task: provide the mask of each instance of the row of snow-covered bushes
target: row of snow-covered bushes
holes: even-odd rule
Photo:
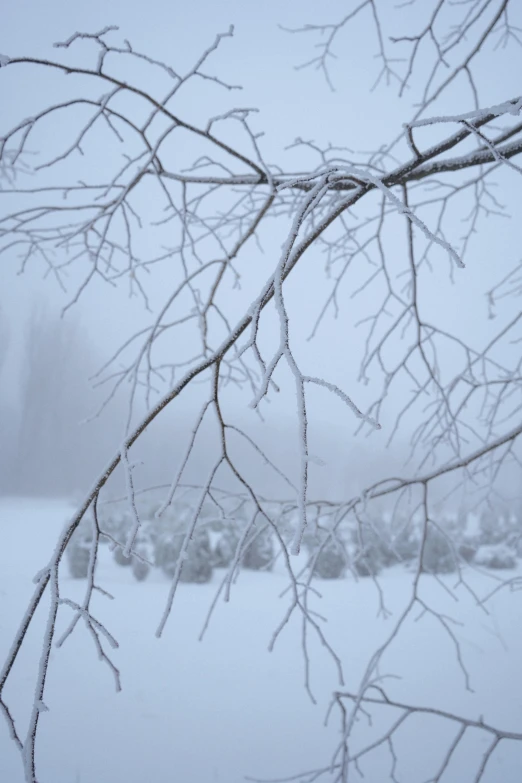
[[[349,570],[356,576],[375,576],[383,569],[401,563],[417,568],[420,560],[422,572],[436,574],[456,572],[462,565],[469,564],[494,569],[510,569],[516,566],[518,557],[522,557],[522,521],[515,516],[500,516],[496,521],[488,510],[470,527],[468,516],[463,514],[456,519],[442,519],[436,524],[431,520],[426,529],[416,518],[389,519],[385,522],[381,519],[369,519],[340,526],[335,535],[328,535],[328,529],[308,530],[304,541],[315,560],[312,564],[316,575],[325,578],[340,578]]]
[[[139,581],[146,579],[152,566],[159,568],[171,579],[176,572],[193,511],[187,506],[177,505],[158,519],[154,518],[154,513],[145,514],[130,556],[126,557],[122,547],[114,543],[125,544],[132,525],[131,515],[128,511],[104,512],[99,526],[108,536],[102,536],[100,542],[108,542],[113,551],[114,562],[119,566],[130,567],[135,578]],[[196,527],[181,558],[182,565],[179,577],[181,582],[202,583],[210,581],[214,568],[229,567],[235,559],[244,525],[244,520],[229,521],[227,525],[219,520],[203,518]],[[238,564],[242,567],[254,570],[270,570],[273,564],[275,551],[272,537],[265,528],[254,528],[241,548],[242,555]],[[82,523],[72,540],[67,551],[71,576],[75,578],[87,577],[92,540],[92,529],[88,523]]]
[[[309,526],[303,542],[309,557],[308,566],[318,578],[341,578],[348,572],[360,577],[377,575],[382,569],[401,563],[416,565],[421,557],[421,569],[427,573],[451,573],[467,562],[489,568],[504,569],[515,567],[517,555],[522,556],[521,538],[516,520],[508,525],[505,520],[495,526],[489,514],[481,517],[479,527],[471,535],[462,517],[456,521],[442,520],[437,525],[430,523],[426,532],[412,519],[345,524],[332,536],[327,526]],[[268,528],[252,528],[245,541],[240,543],[249,523],[245,510],[222,519],[205,506],[181,561],[180,582],[206,583],[212,578],[213,568],[228,568],[236,558],[240,567],[256,570],[270,570],[275,560],[276,551],[273,532]],[[115,546],[114,542],[125,543],[133,520],[128,510],[111,510],[108,506],[100,515],[101,529],[111,537],[102,537],[113,549],[113,558],[118,565],[130,567],[136,579],[141,581],[147,578],[151,567],[157,567],[172,579],[178,566],[186,532],[191,526],[194,510],[187,504],[178,504],[172,506],[157,519],[153,508],[139,512],[142,524],[130,557],[124,557],[122,546]],[[91,526],[82,524],[69,545],[68,553],[71,576],[79,578],[87,576],[92,537]],[[292,524],[281,522],[281,534],[286,538],[292,535]]]

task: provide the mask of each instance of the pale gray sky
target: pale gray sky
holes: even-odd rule
[[[261,110],[252,122],[255,129],[265,133],[260,143],[264,156],[289,171],[317,162],[300,151],[284,150],[298,136],[324,146],[329,142],[356,150],[374,149],[391,141],[414,112],[415,88],[399,99],[394,85],[369,91],[381,67],[375,58],[376,40],[365,15],[339,37],[335,49],[340,58],[332,63],[331,75],[337,91],[330,91],[321,73],[311,69],[296,70],[294,66],[312,57],[317,39],[311,35],[290,35],[279,28],[339,20],[346,3],[335,0],[324,2],[254,2],[193,0],[189,2],[87,2],[19,0],[3,9],[0,36],[0,52],[9,56],[29,55],[53,59],[62,55],[51,43],[68,38],[74,31],[94,31],[112,23],[119,25],[121,38],[128,38],[136,48],[183,71],[230,24],[235,25],[235,37],[224,41],[206,70],[233,84],[243,84],[243,91],[229,94],[206,85],[196,95],[190,86],[179,96],[178,111],[198,123],[233,106],[253,106]],[[449,284],[447,262],[422,290],[422,303],[426,317],[475,340],[485,339],[489,325],[483,291],[497,279],[500,270],[510,268],[519,258],[518,224],[520,217],[519,184],[513,171],[501,173],[502,201],[510,204],[513,220],[490,217],[491,231],[481,234],[470,250],[467,270],[455,272],[456,285]],[[347,287],[342,315],[336,322],[329,316],[313,342],[302,341],[296,350],[310,374],[324,377],[348,390],[356,402],[364,403],[364,386],[356,382],[360,347],[353,324],[366,315],[372,293],[353,300]],[[76,308],[82,325],[103,354],[117,347],[129,333],[150,322],[140,299],[128,299],[126,285],[118,291],[95,284],[82,298]],[[55,315],[67,300],[50,278],[42,280],[43,270],[33,266],[22,276],[16,276],[16,261],[3,255],[0,266],[1,302],[10,322],[12,339],[10,365],[16,368],[16,336],[36,298],[44,301]],[[65,76],[41,74],[26,66],[0,74],[1,131],[63,95]],[[319,253],[311,252],[295,275],[287,294],[297,333],[309,320],[310,312],[318,313],[328,289],[315,269],[324,263]],[[500,50],[475,70],[484,106],[514,96],[520,90],[519,69],[513,67],[515,57],[512,49]],[[245,289],[255,291],[247,264],[256,264],[256,279],[265,280],[273,269],[288,224],[281,220],[270,236],[263,235],[264,257],[251,244],[242,263]],[[454,89],[443,106],[445,114],[474,108],[463,84]],[[335,426],[339,413],[335,404],[316,394],[313,410],[317,420]],[[395,21],[402,33],[417,26],[423,4],[407,5]],[[55,142],[56,127],[48,126],[39,139],[49,152]],[[245,298],[230,298],[229,307],[235,318],[244,311]],[[291,392],[273,406],[285,417],[293,398]],[[160,278],[151,284],[151,295],[160,303],[164,286]],[[354,423],[343,413],[342,436],[349,438]],[[398,255],[404,250],[404,231],[396,237]],[[453,239],[458,243],[461,225],[455,220]],[[380,3],[385,19],[393,4]],[[105,165],[101,151],[96,164]],[[89,44],[82,45],[87,56]]]

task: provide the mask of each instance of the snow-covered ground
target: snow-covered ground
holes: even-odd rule
[[[95,613],[121,643],[111,656],[121,672],[123,692],[115,693],[111,672],[97,657],[92,640],[81,623],[61,649],[52,649],[49,684],[45,699],[49,712],[42,714],[36,752],[40,783],[238,783],[247,775],[264,778],[278,777],[328,764],[337,741],[339,726],[335,713],[328,728],[323,725],[330,694],[338,685],[335,666],[317,642],[311,646],[311,685],[318,702],[315,706],[305,692],[300,623],[295,619],[285,628],[272,653],[266,651],[273,632],[285,613],[290,595],[279,598],[287,583],[282,567],[270,574],[242,572],[227,605],[220,600],[203,642],[197,640],[223,571],[208,585],[181,585],[163,638],[154,637],[168,591],[168,580],[157,571],[144,583],[135,582],[129,570],[115,566],[104,548],[97,581],[115,596],[113,602],[101,596],[95,598]],[[456,602],[433,577],[424,577],[423,596],[431,605],[465,623],[455,628],[475,693],[466,692],[452,641],[432,616],[409,622],[386,656],[383,670],[403,677],[388,683],[389,693],[401,700],[458,712],[513,731],[522,732],[522,593],[502,591],[489,603],[489,615],[475,607],[472,596],[462,587],[456,590]],[[0,656],[3,661],[33,588],[31,578],[47,562],[55,537],[71,510],[61,501],[5,500],[0,502]],[[328,617],[324,634],[342,658],[347,689],[356,690],[367,659],[390,631],[394,618],[377,617],[378,595],[371,579],[316,582],[322,596],[312,606]],[[433,775],[456,730],[431,717],[402,728],[394,744],[399,760],[396,776],[405,783],[420,783]],[[46,616],[41,611],[4,695],[22,727],[32,695],[41,632]],[[489,740],[482,732],[472,730],[443,778],[444,783],[464,783],[472,779]],[[504,741],[488,766],[484,779],[490,783],[519,783],[522,775],[522,746]],[[379,578],[389,608],[396,615],[408,597],[411,574],[401,567],[387,571]],[[3,721],[0,725],[0,782],[5,783],[23,781],[19,754]],[[385,748],[360,766],[368,783],[389,781],[389,751]],[[80,601],[85,584],[63,574],[63,596]],[[484,576],[469,574],[470,583],[482,595],[493,586]],[[371,741],[380,721],[373,727],[358,725],[355,740]],[[60,622],[64,628],[72,610],[63,607]],[[442,584],[454,585],[455,576],[447,576]]]

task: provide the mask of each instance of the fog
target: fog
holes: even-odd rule
[[[520,95],[522,4],[503,0],[376,2],[216,2],[19,0],[0,11],[0,600],[0,709],[0,774],[10,783],[133,782],[172,783],[172,774],[195,783],[239,783],[245,774],[280,780],[361,780],[404,780],[514,782],[520,776],[520,610],[515,598],[522,579],[520,412],[522,383]],[[249,556],[265,543],[264,559]]]
[[[290,34],[283,29],[335,18],[340,3],[263,4],[194,2],[186,5],[152,2],[146,14],[140,4],[126,3],[123,20],[119,6],[95,2],[83,5],[54,1],[42,8],[32,1],[11,4],[3,11],[0,50],[11,56],[21,54],[48,57],[53,42],[66,39],[76,30],[96,30],[117,20],[123,36],[139,49],[184,68],[233,22],[235,37],[225,42],[214,59],[220,78],[231,85],[242,84],[242,92],[232,90],[226,103],[259,107],[253,121],[264,156],[296,171],[319,163],[313,148],[289,147],[296,137],[313,140],[318,147],[331,143],[357,151],[375,147],[400,132],[402,122],[410,113],[408,93],[398,100],[394,89],[383,84],[371,91],[381,67],[368,56],[367,19],[361,18],[348,33],[346,57],[332,69],[333,92],[320,71],[294,69],[310,57],[311,36]],[[71,266],[61,286],[43,263],[34,260],[19,274],[19,261],[14,251],[3,255],[0,273],[2,292],[2,349],[5,359],[2,374],[1,399],[3,439],[1,492],[86,491],[123,438],[126,398],[124,389],[95,423],[79,424],[97,410],[107,386],[90,391],[90,379],[128,337],[151,322],[144,298],[122,281],[117,287],[94,279],[64,316],[63,311],[75,298],[84,270]],[[313,270],[324,265],[321,252],[311,250],[296,272],[287,295],[299,359],[304,359],[311,373],[347,389],[362,408],[373,392],[358,376],[365,331],[354,326],[367,316],[376,292],[371,289],[351,298],[367,277],[363,267],[346,282],[337,318],[330,309],[312,341],[307,338],[330,290],[328,280]],[[355,424],[336,402],[325,404],[325,394],[310,392],[313,451],[329,464],[326,471],[312,469],[313,492],[339,498],[358,491],[386,472],[400,473],[408,455],[410,435],[419,421],[412,419],[390,449],[385,446],[407,386],[398,385],[382,414],[383,432],[354,439]],[[441,256],[442,274],[432,275],[422,294],[425,317],[478,347],[486,340],[491,325],[484,293],[517,258],[517,221],[490,213],[492,229],[471,240],[468,268],[451,279]],[[165,411],[143,450],[143,481],[159,471],[165,481],[191,428],[187,417],[198,415],[197,392],[179,400],[180,415]],[[69,92],[60,75],[42,75],[39,82],[22,69],[0,83],[3,128],[7,128]],[[269,273],[288,231],[288,220],[282,216],[258,236],[261,249],[250,244],[241,271],[241,293],[229,290],[225,301],[232,322],[243,314],[246,303]],[[267,422],[264,443],[275,445],[270,432],[284,432],[273,455],[286,468],[296,452],[291,445],[296,425],[293,398],[287,380],[280,384],[281,394],[262,412]],[[475,64],[484,104],[499,102],[499,79],[503,98],[516,93],[519,76],[510,66],[511,52],[497,51],[492,68],[488,59]],[[205,83],[179,93],[178,108],[197,123],[223,110],[222,92]],[[105,147],[68,159],[55,175],[51,169],[42,182],[53,183],[75,166],[77,179],[104,170],[113,151]],[[63,128],[63,139],[47,122],[31,142],[29,157],[51,159],[76,132],[74,125]],[[38,348],[40,368],[33,368],[27,331],[37,311],[41,330],[59,335],[60,349],[51,344]],[[264,431],[249,407],[249,393],[228,392],[235,415],[255,433]],[[163,301],[162,277],[171,273],[164,265],[145,281],[151,309],[155,313]],[[517,186],[512,171],[503,171],[497,175],[507,213],[517,208]],[[145,189],[138,204],[145,218],[157,219],[157,195]],[[270,351],[277,336],[277,318],[267,314],[261,343]],[[465,85],[458,82],[444,106],[448,112],[459,109],[462,96],[468,101]],[[506,301],[496,312],[496,329],[516,312],[517,303]],[[415,26],[422,10],[416,4],[395,24]],[[449,219],[451,238],[458,242],[464,221],[460,215]],[[405,235],[400,227],[393,243],[398,260],[405,249]],[[184,140],[183,155],[189,162],[198,154],[190,140]],[[181,356],[191,343],[182,336],[175,346]],[[148,404],[141,400],[134,417],[138,421]],[[30,187],[33,176],[21,174],[23,186]],[[501,346],[500,359],[517,349]],[[153,236],[159,247],[169,232]],[[43,394],[41,376],[50,375]],[[451,369],[451,347],[444,358]],[[134,78],[143,78],[133,65]],[[192,480],[199,471],[191,465]]]
[[[2,332],[2,356],[0,410],[0,429],[2,436],[0,492],[5,495],[49,496],[79,498],[87,491],[97,474],[110,459],[123,438],[126,409],[125,390],[105,407],[105,390],[96,386],[96,374],[103,362],[102,349],[90,339],[88,330],[75,315],[61,320],[35,300],[28,321],[17,336],[14,348],[10,350],[9,331],[4,317]],[[311,431],[312,453],[327,464],[313,475],[312,492],[318,497],[337,499],[353,495],[362,484],[385,477],[406,451],[401,455],[398,448],[378,457],[372,453],[371,442],[357,441],[347,425],[342,436],[326,420]],[[136,451],[138,481],[144,486],[170,483],[190,439],[192,425],[188,416],[195,416],[199,402],[192,397],[192,405],[186,405],[187,416],[180,422],[176,415],[167,413],[146,432]],[[256,417],[240,417],[239,421],[281,467],[295,473],[297,431],[282,411],[263,423]],[[275,481],[270,471],[263,468],[258,459],[238,438],[234,451],[250,477],[255,477],[261,492],[269,498],[289,498],[289,488],[282,482]],[[208,468],[208,458],[217,437],[211,423],[201,431],[201,436],[187,469],[186,482],[200,483]],[[118,496],[124,488],[123,479],[117,476],[111,492]],[[357,455],[356,462],[350,457],[354,451]],[[224,488],[230,488],[230,482],[225,481]]]

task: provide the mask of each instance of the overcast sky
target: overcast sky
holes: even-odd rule
[[[255,129],[266,133],[260,141],[265,158],[290,171],[306,166],[309,159],[300,151],[284,150],[298,136],[324,146],[330,142],[357,151],[377,148],[394,138],[414,112],[415,89],[399,100],[396,87],[381,84],[371,93],[380,66],[373,56],[377,45],[366,14],[339,37],[331,73],[336,90],[330,90],[321,74],[312,69],[298,70],[293,67],[312,57],[317,39],[310,35],[291,35],[280,28],[339,20],[347,4],[339,0],[255,3],[235,0],[176,2],[72,2],[68,0],[16,0],[1,10],[0,53],[13,57],[24,55],[59,59],[61,51],[51,47],[77,31],[95,31],[109,24],[119,25],[121,38],[128,38],[136,48],[183,71],[213,42],[215,35],[235,25],[235,37],[224,41],[207,69],[229,83],[243,84],[243,91],[229,96],[210,87],[201,90],[195,99],[190,87],[180,97],[177,111],[204,123],[215,103],[216,114],[231,106],[259,107],[260,113],[253,121]],[[489,329],[484,291],[503,267],[510,268],[520,255],[516,214],[514,220],[491,218],[492,230],[482,234],[472,247],[466,271],[457,273],[455,286],[448,283],[447,266],[422,293],[425,313],[466,336],[483,339]],[[323,376],[349,390],[355,400],[363,402],[364,388],[358,384],[354,324],[367,313],[368,299],[352,300],[346,294],[346,308],[340,320],[328,319],[315,342],[303,342],[301,350],[311,375]],[[119,291],[95,285],[76,305],[77,317],[103,358],[123,341],[130,331],[150,322],[139,298],[128,300],[126,287]],[[35,265],[17,277],[16,259],[3,256],[0,263],[1,305],[10,323],[11,341],[9,368],[14,372],[22,359],[17,335],[36,299],[44,301],[55,318],[71,294],[62,294],[51,278],[43,279],[43,270]],[[24,67],[0,74],[1,132],[63,93],[63,79]],[[475,69],[485,106],[510,98],[520,90],[519,69],[514,68],[513,50],[499,51]],[[310,312],[319,313],[326,286],[312,289],[305,270],[322,263],[319,253],[310,253],[301,276],[296,276],[287,295],[297,323],[308,321]],[[266,270],[261,271],[263,280],[271,273],[287,226],[281,220],[271,237],[264,237]],[[401,33],[419,26],[423,3],[407,6],[394,23]],[[443,110],[447,113],[473,109],[468,92],[461,85],[449,95]],[[339,410],[318,398],[313,409],[318,420],[337,425]],[[501,174],[502,200],[517,205],[514,174]],[[229,305],[238,318],[244,310],[245,300],[231,300]],[[51,128],[40,139],[52,146],[56,130]],[[343,438],[353,431],[352,421],[343,421]],[[254,263],[262,263],[254,248],[246,256]],[[162,280],[151,287],[161,302]],[[393,4],[381,3],[385,19]],[[402,252],[404,236],[397,237],[398,254]],[[245,286],[248,291],[248,269],[243,269]],[[454,239],[459,240],[459,225],[456,220]],[[96,165],[105,165],[102,152]]]

